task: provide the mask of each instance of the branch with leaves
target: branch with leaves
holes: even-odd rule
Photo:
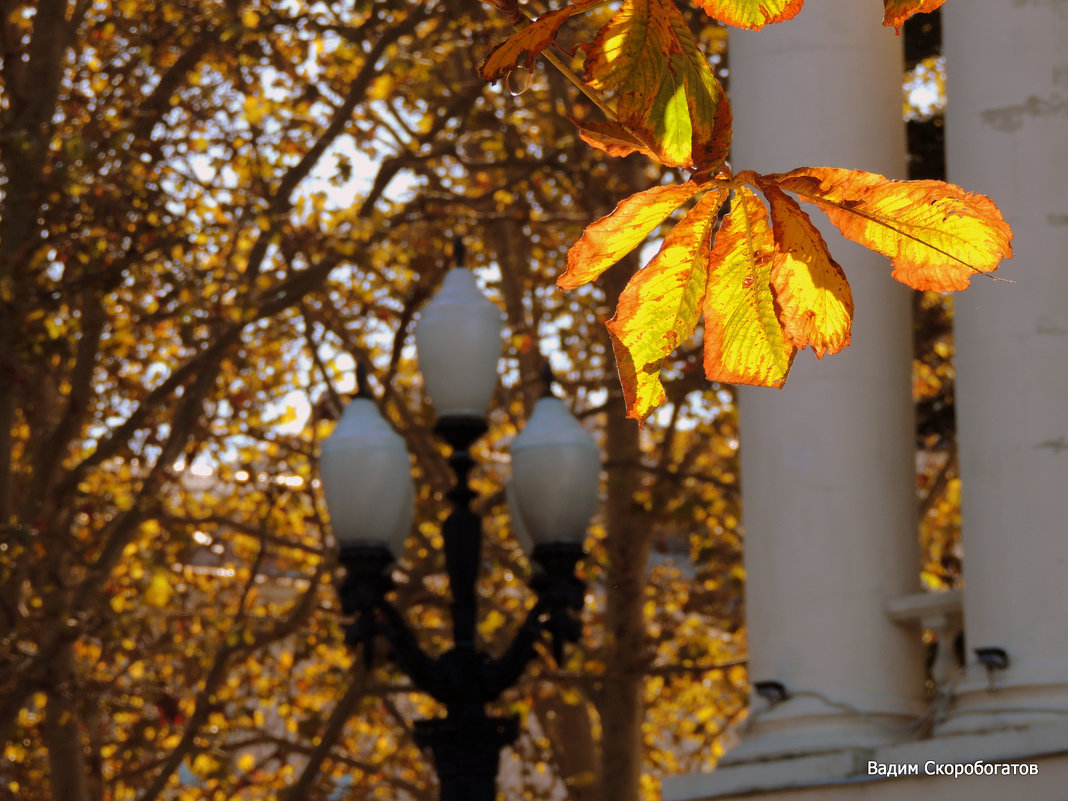
[[[630,417],[643,421],[667,398],[659,375],[666,357],[693,334],[701,317],[705,320],[704,369],[708,380],[782,388],[798,350],[810,346],[819,358],[848,346],[854,307],[848,281],[798,199],[817,206],[846,237],[891,258],[894,278],[916,289],[944,292],[966,289],[973,275],[992,273],[1011,253],[1011,231],[991,200],[939,181],[895,181],[873,173],[830,167],[804,167],[782,174],[733,173],[728,164],[733,123],[728,100],[674,0],[625,0],[591,40],[575,47],[584,52],[583,92],[596,92],[607,121],[579,123],[584,141],[616,158],[640,153],[660,164],[690,173],[685,183],[655,186],[622,200],[611,214],[591,224],[572,249],[558,287],[570,290],[592,281],[643,242],[669,219],[682,213],[651,261],[630,280],[608,325]],[[604,3],[580,0],[543,15],[500,44],[485,59],[480,72],[486,81],[505,79],[517,69],[532,69],[539,54],[548,54],[566,22]],[[719,23],[752,29],[790,19],[800,11],[804,0],[696,0],[696,4]],[[913,13],[935,10],[943,0],[885,0],[884,24],[899,27]],[[511,15],[510,3],[491,3]]]

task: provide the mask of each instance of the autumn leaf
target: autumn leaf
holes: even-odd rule
[[[704,365],[707,379],[718,381],[780,387],[784,384],[796,353],[796,347],[788,341],[779,322],[775,299],[771,285],[776,246],[764,202],[746,186],[740,184],[735,190],[730,211],[716,235],[711,257],[711,271],[703,310],[705,320]]]
[[[622,158],[637,152],[655,160],[659,158],[651,144],[640,139],[637,135],[621,124],[614,122],[590,122],[583,124],[575,123],[578,128],[580,137],[589,145],[601,150],[611,156]]]
[[[573,120],[579,131],[580,137],[588,144],[614,157],[623,157],[636,153],[640,153],[654,160],[660,160],[655,144],[641,139],[638,135],[621,124],[614,122],[590,122],[581,124]],[[720,167],[730,153],[733,120],[730,104],[727,96],[723,94],[714,114],[713,128],[709,140],[701,144],[702,162],[713,166],[705,172],[711,173]]]
[[[532,70],[537,58],[543,50],[552,44],[561,27],[574,15],[582,13],[599,4],[600,0],[580,0],[580,1],[546,13],[496,46],[482,63],[479,72],[484,80],[492,82],[497,80],[521,66]]]
[[[693,181],[682,184],[656,186],[633,195],[619,202],[613,212],[588,226],[579,240],[569,249],[566,272],[557,280],[557,287],[565,290],[577,288],[593,280],[635,248],[676,209],[700,191],[701,186]]]
[[[732,206],[710,248],[710,240],[726,191],[722,184],[690,182],[675,186],[657,186],[623,200],[612,214],[590,225],[569,253],[568,271],[557,281],[560,288],[572,288],[593,279],[644,240],[672,212],[701,190],[711,190],[672,228],[655,258],[634,276],[620,296],[615,315],[608,325],[629,415],[642,422],[666,397],[659,373],[666,357],[692,334],[703,311],[705,318],[705,373],[710,380],[782,387],[798,348],[811,347],[819,358],[842,349],[849,343],[853,309],[851,293],[843,271],[831,257],[821,235],[798,204],[779,187],[775,178],[744,171],[735,179]],[[750,186],[764,191],[766,203]]]
[[[701,8],[711,17],[725,24],[746,29],[757,30],[768,24],[781,22],[793,18],[801,10],[804,0],[695,0],[695,4]]]
[[[891,258],[896,279],[916,289],[942,292],[966,289],[973,274],[993,272],[1003,259],[1010,257],[1012,232],[993,202],[983,195],[968,193],[958,187],[939,181],[895,181],[877,174],[837,168],[800,168],[787,173],[767,177],[784,189],[818,205],[846,237]]]
[[[632,132],[639,141],[648,143],[660,162],[668,166],[710,168],[722,161],[723,154],[715,143],[716,108],[724,94],[681,13],[671,0],[625,0],[617,13],[598,33],[587,52],[584,80],[590,87],[614,98],[618,123]]]
[[[853,307],[851,291],[842,268],[833,260],[819,231],[797,203],[773,184],[749,173],[739,173],[738,178],[743,181],[752,176],[769,201],[776,248],[771,276],[771,284],[779,312],[779,320],[787,340],[797,348],[811,347],[819,359],[827,353],[836,353],[849,344]]]
[[[607,324],[616,358],[629,416],[642,422],[666,397],[658,374],[665,358],[692,335],[698,322],[708,280],[711,235],[719,210],[728,195],[725,189],[715,188],[704,196],[669,233],[654,259],[632,278],[620,296],[615,315]]]
[[[728,95],[724,94],[720,99],[715,111],[711,135],[707,141],[702,144],[701,152],[706,159],[699,166],[715,171],[720,170],[730,153],[732,140],[733,124],[733,115]]]
[[[900,34],[901,27],[908,18],[918,13],[929,13],[939,8],[946,0],[884,0],[884,14],[883,25],[889,27],[895,27]]]
[[[169,602],[173,592],[170,582],[166,574],[160,570],[156,570],[152,576],[149,585],[143,593],[142,600],[147,605],[158,608],[163,608],[167,606]]]

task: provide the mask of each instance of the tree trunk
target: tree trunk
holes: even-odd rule
[[[607,537],[606,600],[605,614],[606,642],[605,661],[607,666],[599,702],[602,725],[602,798],[608,801],[638,801],[643,758],[642,723],[644,714],[643,677],[648,657],[648,645],[643,611],[650,537],[645,514],[634,499],[641,482],[640,429],[635,422],[626,418],[626,409],[621,390],[615,389],[606,403],[605,456],[609,465],[605,509]],[[609,302],[612,306],[637,264],[632,258],[605,274],[603,280]]]
[[[566,787],[568,801],[599,801],[601,780],[597,743],[594,737],[590,706],[585,697],[570,702],[562,693],[557,692],[538,701],[537,710],[541,724],[551,743],[558,774]]]
[[[42,739],[48,753],[49,775],[53,798],[57,801],[91,801],[89,790],[87,766],[76,702],[77,696],[75,684],[75,662],[72,644],[66,644],[56,658],[50,679],[51,687],[49,691],[45,716],[41,731]]]

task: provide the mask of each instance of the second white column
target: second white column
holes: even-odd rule
[[[856,311],[851,347],[818,363],[809,351],[799,354],[785,390],[742,388],[740,395],[750,679],[781,681],[792,698],[771,708],[754,694],[753,722],[746,739],[723,763],[872,745],[894,739],[921,708],[923,665],[918,632],[897,627],[884,616],[885,600],[918,590],[915,514],[914,422],[911,395],[911,328],[908,290],[891,279],[888,260],[843,240],[815,209],[809,208],[852,285]],[[901,40],[880,25],[882,3],[851,0],[808,0],[798,18],[754,33],[730,34],[730,85],[735,117],[733,168],[770,172],[805,166],[849,167],[900,178],[904,168]]]

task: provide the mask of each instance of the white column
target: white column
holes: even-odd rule
[[[955,298],[958,436],[960,452],[965,563],[964,620],[967,650],[994,645],[1008,651],[1010,667],[989,677],[980,667],[970,669],[958,687],[959,701],[940,731],[949,732],[1068,718],[1026,710],[1054,707],[1068,712],[1068,4],[1062,0],[957,0],[944,6],[947,71],[947,149],[949,180],[989,196],[999,205],[1014,231],[1014,256],[999,271],[1014,284],[972,279],[972,288]]]
[[[813,209],[830,249],[847,273],[856,303],[852,345],[819,363],[808,350],[799,355],[785,389],[742,388],[740,395],[750,680],[780,680],[795,697],[770,709],[754,695],[752,728],[726,763],[885,742],[921,708],[923,666],[918,632],[888,621],[885,601],[918,590],[913,408],[911,398],[911,328],[908,290],[891,279],[888,260],[846,241]],[[730,80],[735,120],[733,166],[767,172],[802,166],[844,166],[901,178],[904,170],[901,39],[880,25],[882,4],[873,0],[808,0],[798,18],[754,33],[730,33]]]

